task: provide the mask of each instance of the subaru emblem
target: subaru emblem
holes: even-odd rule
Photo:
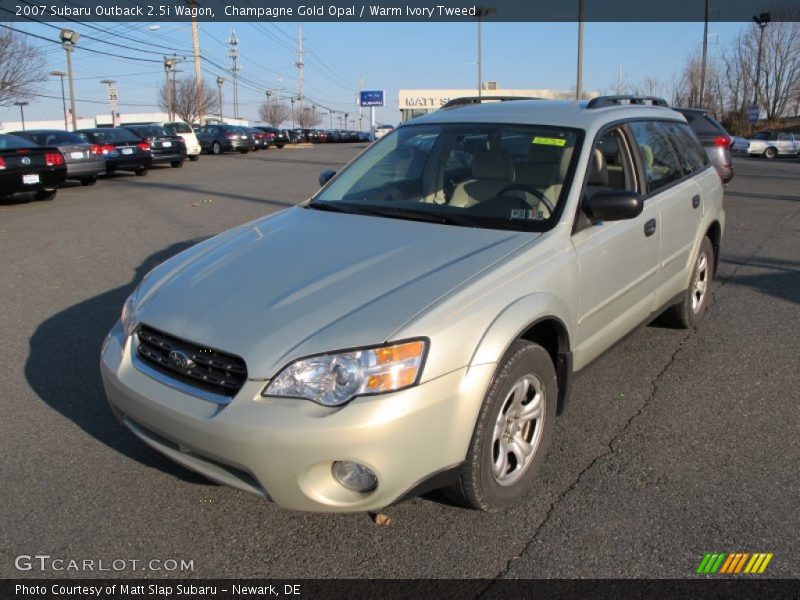
[[[195,363],[191,358],[181,351],[174,350],[169,353],[168,358],[171,364],[175,367],[182,370],[187,371],[191,369],[195,364]]]

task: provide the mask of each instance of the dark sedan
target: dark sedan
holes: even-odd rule
[[[18,193],[33,192],[37,200],[52,200],[56,195],[58,186],[65,181],[67,169],[63,155],[56,147],[47,147],[39,146],[25,139],[12,135],[0,134],[0,196],[10,196]]]
[[[257,126],[256,128],[265,132],[268,136],[268,143],[270,146],[274,146],[280,149],[289,143],[289,139],[285,131],[277,128],[265,126]],[[269,138],[270,134],[273,138]]]
[[[98,146],[97,150],[105,157],[106,174],[111,174],[117,171],[132,171],[138,176],[145,176],[152,165],[153,159],[149,143],[129,130],[122,128],[95,128],[79,130],[74,133],[89,142]]]
[[[731,181],[734,175],[730,147],[732,143],[732,138],[718,121],[705,109],[697,108],[674,108],[683,115],[702,144],[710,161],[714,166],[723,182],[726,184]]]
[[[39,129],[14,132],[10,133],[27,140],[39,146],[57,147],[65,159],[67,172],[66,179],[75,180],[86,186],[96,184],[97,176],[106,172],[106,166],[104,157],[97,147],[73,133],[55,129]]]
[[[269,147],[268,143],[267,134],[263,131],[257,128],[253,127],[243,127],[252,138],[253,142],[253,150],[267,149]]]
[[[196,130],[196,135],[201,146],[202,150],[214,154],[220,154],[227,151],[237,151],[244,154],[255,148],[252,137],[243,127],[223,124],[212,124],[203,126]]]
[[[150,124],[148,125],[125,125],[121,128],[126,129],[138,137],[144,139],[149,144],[153,159],[153,164],[164,163],[169,163],[171,167],[176,168],[182,167],[187,153],[185,141],[181,136],[169,132],[162,125]]]

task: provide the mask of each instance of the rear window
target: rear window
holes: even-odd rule
[[[688,125],[676,122],[663,122],[659,124],[666,132],[670,138],[681,162],[683,168],[686,173],[692,173],[700,170],[708,164],[709,160],[704,150]]]
[[[630,127],[638,146],[643,163],[649,192],[655,191],[683,177],[684,173],[683,167],[666,132],[662,128],[657,121],[641,121],[630,123]]]
[[[36,146],[29,141],[13,135],[0,134],[0,150],[22,148],[28,148]]]
[[[70,132],[62,131],[47,131],[43,132],[22,132],[15,134],[20,137],[27,139],[39,145],[46,146],[51,146],[65,144],[83,143],[83,140],[78,136]]]
[[[169,129],[178,134],[185,134],[192,133],[191,127],[185,123],[181,122],[175,122],[171,123],[168,123],[167,126]]]
[[[683,113],[692,129],[699,135],[727,135],[727,133],[722,125],[717,122],[711,115],[707,114],[692,112]]]
[[[156,125],[149,125],[143,126],[128,127],[129,130],[141,137],[161,137],[171,135],[164,129],[166,128]]]
[[[99,129],[86,132],[90,138],[95,138],[93,139],[100,143],[111,142],[134,142],[139,141],[139,138],[131,132],[125,129],[119,128],[109,128],[107,129]]]

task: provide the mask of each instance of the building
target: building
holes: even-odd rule
[[[151,113],[116,113],[116,125],[122,125],[136,123],[161,122],[170,120],[168,114],[163,112],[155,112]],[[98,114],[93,117],[77,117],[77,129],[100,127],[112,127],[112,118],[110,112]],[[63,119],[37,120],[25,120],[25,129],[64,129],[64,123]],[[23,129],[21,121],[5,121],[0,123],[0,134]],[[242,125],[248,126],[248,121],[244,119],[237,119],[225,117],[224,121],[229,124]],[[220,122],[217,115],[208,115],[206,119],[209,122]],[[69,130],[71,128],[71,122],[68,117]]]
[[[462,97],[477,96],[477,88],[469,89],[452,89],[432,90],[428,89],[410,90],[399,90],[399,105],[402,122],[434,112],[450,100]],[[574,99],[575,91],[564,91],[544,89],[497,89],[495,82],[487,82],[482,94],[486,96],[500,96],[531,97],[549,99]],[[584,98],[592,98],[599,95],[595,92],[584,93]]]

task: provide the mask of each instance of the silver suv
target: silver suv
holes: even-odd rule
[[[266,497],[286,508],[311,511],[360,511],[376,509],[437,487],[469,506],[489,511],[516,503],[529,489],[550,443],[555,419],[567,400],[571,377],[635,327],[665,310],[678,326],[695,327],[708,305],[724,224],[722,183],[681,114],[636,98],[601,97],[586,104],[540,100],[461,99],[432,114],[403,125],[374,144],[338,174],[324,173],[322,189],[307,202],[227,231],[171,258],[148,274],[127,301],[102,350],[102,376],[111,408],[122,423],[144,442],[179,463],[214,480]]]

